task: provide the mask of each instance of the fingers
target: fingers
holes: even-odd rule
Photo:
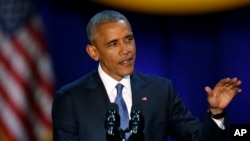
[[[228,78],[222,79],[219,83],[222,87],[233,90],[234,91],[237,93],[240,93],[242,90],[238,87],[243,83],[236,77],[232,78]]]
[[[242,82],[240,80],[239,81],[237,77],[233,77],[235,78],[227,78],[220,80],[220,82],[219,83],[224,86],[227,87],[231,87],[229,86],[233,87],[236,87],[240,85],[241,85]]]

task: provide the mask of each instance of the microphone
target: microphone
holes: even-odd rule
[[[119,134],[120,122],[119,109],[117,104],[113,103],[111,103],[108,108],[108,110],[104,124],[105,129],[107,130],[106,137],[108,141],[115,141],[120,139],[120,132]]]
[[[129,128],[131,131],[132,135],[131,135],[129,140],[132,141],[144,141],[144,135],[143,130],[145,125],[145,121],[144,116],[141,111],[143,111],[140,109],[142,109],[140,105],[133,105],[131,109],[131,119],[129,123]]]

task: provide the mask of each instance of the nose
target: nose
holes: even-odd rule
[[[120,49],[121,47],[121,54],[125,54],[126,55],[130,52],[131,48],[130,45],[129,45],[124,42],[122,42],[121,45]]]

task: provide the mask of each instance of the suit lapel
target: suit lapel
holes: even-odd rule
[[[133,105],[137,104],[142,105],[146,102],[147,102],[148,98],[147,100],[147,95],[146,86],[147,86],[146,82],[139,77],[137,73],[133,73],[131,76],[131,80],[132,96],[132,103]]]
[[[102,82],[97,70],[95,70],[94,72],[93,70],[91,77],[90,76],[89,81],[86,87],[90,90],[89,94],[89,98],[93,100],[94,105],[92,106],[97,106],[101,108],[102,110],[103,106],[105,108],[104,111],[106,111],[106,108],[107,110],[109,103],[110,105],[110,101],[108,95],[104,86],[103,82]]]

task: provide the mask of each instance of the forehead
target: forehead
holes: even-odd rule
[[[131,28],[129,24],[125,21],[123,20],[118,20],[120,21],[110,22],[104,23],[100,25],[97,27],[97,31],[101,32],[106,31],[111,31],[119,29],[127,30],[131,30]]]
[[[130,25],[125,21],[121,20],[116,22],[111,22],[103,24],[98,27],[96,31],[95,37],[98,37],[98,39],[99,40],[100,38],[99,37],[103,38],[116,38],[118,36],[127,36],[128,34],[132,34],[132,31]]]

